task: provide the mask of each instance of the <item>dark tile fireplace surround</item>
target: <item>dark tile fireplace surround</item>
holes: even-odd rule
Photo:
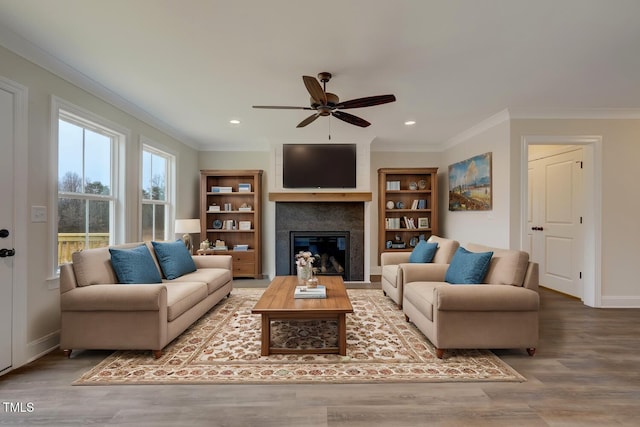
[[[324,235],[332,233],[347,233],[348,237],[347,247],[349,252],[345,280],[364,281],[364,202],[276,202],[276,275],[287,275],[292,274],[295,256],[292,235],[296,234],[313,235],[315,231],[319,235]]]

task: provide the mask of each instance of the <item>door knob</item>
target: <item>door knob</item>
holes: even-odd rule
[[[11,257],[15,255],[15,249],[9,249],[3,248],[1,249],[0,250],[0,257]]]

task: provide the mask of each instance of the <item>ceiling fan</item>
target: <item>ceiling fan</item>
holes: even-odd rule
[[[372,124],[360,117],[341,111],[346,109],[359,108],[378,105],[396,101],[395,95],[382,95],[359,98],[341,102],[338,96],[332,93],[326,92],[326,83],[331,79],[332,74],[328,72],[322,72],[318,74],[318,79],[310,76],[302,76],[305,86],[311,97],[310,102],[310,107],[282,106],[253,106],[253,108],[272,109],[290,109],[315,110],[316,112],[302,121],[296,126],[299,128],[304,127],[311,123],[321,116],[327,116],[331,115],[342,121],[361,127],[366,127]],[[323,82],[323,86],[317,81]]]

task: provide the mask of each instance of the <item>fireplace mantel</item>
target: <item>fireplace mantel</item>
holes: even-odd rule
[[[269,201],[282,202],[368,202],[372,201],[372,192],[270,192],[268,196]]]

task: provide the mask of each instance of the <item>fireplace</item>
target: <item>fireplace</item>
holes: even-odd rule
[[[344,280],[350,280],[349,259],[349,231],[336,232],[330,231],[321,232],[317,231],[292,231],[290,234],[290,258],[294,259],[296,254],[302,251],[309,251],[317,258],[314,262],[313,267],[317,275],[331,275],[342,276]],[[292,262],[290,274],[295,275],[296,265]]]
[[[364,202],[276,202],[275,232],[276,274],[281,275],[295,274],[295,254],[300,250],[306,250],[300,245],[296,245],[295,239],[300,238],[299,244],[308,242],[313,243],[317,246],[333,244],[340,248],[344,248],[344,252],[339,248],[336,253],[325,252],[329,263],[333,265],[329,258],[333,256],[335,261],[340,256],[344,256],[344,263],[338,261],[344,270],[341,274],[346,281],[364,281]],[[333,274],[330,267],[326,269]]]

